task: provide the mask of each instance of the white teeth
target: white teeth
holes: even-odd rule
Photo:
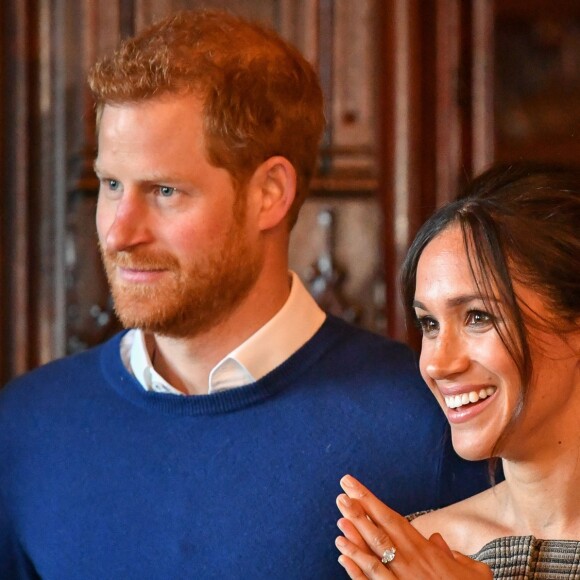
[[[468,393],[446,396],[445,398],[445,402],[448,408],[455,409],[460,407],[469,403],[475,403],[480,400],[482,400],[492,395],[495,391],[495,387],[487,387],[481,389],[478,391],[472,391]]]

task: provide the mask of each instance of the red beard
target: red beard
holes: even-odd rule
[[[208,330],[228,316],[244,298],[256,282],[263,264],[263,251],[250,244],[244,234],[243,224],[235,222],[222,245],[196,260],[183,265],[171,253],[148,251],[138,246],[130,250],[119,252],[110,252],[101,246],[101,253],[112,294],[117,315],[126,328],[138,327],[145,331],[176,338],[192,337]],[[160,270],[160,276],[151,283],[146,283],[123,280],[118,272],[118,267],[139,270]]]

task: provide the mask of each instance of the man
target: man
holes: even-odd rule
[[[342,578],[334,545],[338,480],[346,471],[359,476],[396,510],[406,513],[455,501],[485,486],[485,471],[460,462],[449,448],[444,419],[417,374],[414,359],[406,347],[356,329],[323,313],[288,267],[289,234],[308,189],[323,126],[322,95],[314,71],[301,55],[274,34],[225,14],[189,12],[169,18],[122,44],[118,51],[95,65],[88,79],[97,103],[98,153],[94,166],[100,182],[97,216],[98,238],[118,317],[129,330],[96,349],[45,366],[13,382],[0,395],[0,578],[124,578]]]

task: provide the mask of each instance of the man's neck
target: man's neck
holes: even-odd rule
[[[290,291],[287,275],[277,288],[269,284],[267,292],[261,292],[259,287],[255,287],[239,306],[227,317],[219,321],[205,332],[188,337],[176,338],[158,335],[147,335],[147,347],[155,370],[172,386],[183,393],[195,395],[208,393],[209,375],[216,364],[251,336],[274,316],[282,307],[288,298]]]

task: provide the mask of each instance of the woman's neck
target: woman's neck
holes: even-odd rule
[[[533,461],[519,460],[503,460],[505,479],[499,498],[504,527],[513,530],[513,535],[530,535],[544,539],[573,539],[580,540],[580,481],[580,434],[576,434],[576,440],[558,446],[563,449],[555,449],[550,453],[546,448],[540,457],[534,457]]]

